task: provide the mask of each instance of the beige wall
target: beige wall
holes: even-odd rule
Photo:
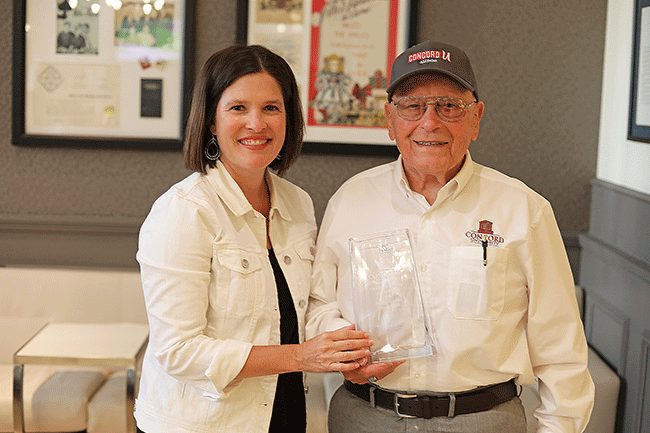
[[[590,180],[595,177],[606,8],[606,0],[522,0],[420,0],[417,13],[418,39],[439,39],[464,47],[473,60],[478,78],[480,95],[487,107],[479,141],[471,147],[475,159],[521,179],[548,198],[554,206],[561,229],[569,237],[588,228]],[[11,83],[11,47],[4,43],[0,49],[0,93],[3,103],[0,107],[0,263],[31,263],[45,261],[61,264],[133,265],[135,234],[154,199],[186,174],[180,152],[170,152],[18,147],[11,145],[11,89],[16,83]],[[319,220],[330,196],[343,181],[360,170],[388,161],[387,157],[305,154],[289,172],[288,177],[312,194]],[[211,53],[234,42],[236,1],[197,0],[195,27],[196,37],[194,59],[197,69]],[[0,17],[0,40],[11,41],[14,30],[11,18],[11,2],[3,0],[4,12]],[[76,238],[88,251],[74,252]],[[42,252],[55,248],[61,253]],[[99,248],[102,239],[110,239]]]
[[[603,72],[602,104],[597,170],[597,178],[646,194],[650,194],[650,143],[627,140],[628,122],[628,109],[630,102],[629,87],[622,86],[631,75],[634,28],[634,8],[636,3],[631,0],[609,0],[608,7],[604,65]]]

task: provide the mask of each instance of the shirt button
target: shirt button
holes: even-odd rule
[[[315,255],[316,251],[316,248],[313,246],[312,245],[309,249],[310,253],[313,255]]]
[[[286,255],[283,260],[286,265],[290,265],[292,261],[290,256]]]
[[[304,308],[306,304],[306,301],[303,299],[301,299],[298,304],[300,308]]]
[[[422,264],[424,265],[421,265],[421,272],[426,272],[428,270],[428,266],[426,264]]]
[[[249,265],[249,261],[247,259],[243,258],[241,261],[241,264],[242,268],[247,269],[248,269]]]

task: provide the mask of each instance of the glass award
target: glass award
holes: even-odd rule
[[[349,239],[354,310],[357,329],[368,332],[373,344],[371,351],[371,362],[384,362],[430,356],[434,353],[433,339],[428,329],[408,229],[377,234],[361,238],[353,238]]]

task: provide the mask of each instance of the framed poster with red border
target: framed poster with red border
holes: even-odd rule
[[[274,0],[241,0],[239,6],[238,40],[243,43],[264,45],[285,58],[292,68],[299,84],[306,125],[305,151],[342,153],[397,154],[394,144],[388,137],[384,115],[384,105],[387,99],[386,91],[393,59],[415,41],[414,14],[417,9],[416,0]]]

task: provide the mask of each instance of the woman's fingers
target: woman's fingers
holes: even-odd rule
[[[343,353],[356,351],[361,350],[368,350],[372,345],[372,340],[366,339],[357,339],[353,340],[342,340],[331,342],[328,345],[332,352],[336,353],[340,352]]]
[[[326,338],[332,341],[352,340],[365,339],[369,339],[368,333],[361,331],[355,329],[355,325],[348,325],[348,326],[332,331],[321,334]]]
[[[298,351],[298,358],[306,371],[346,371],[359,368],[368,364],[372,342],[366,332],[356,330],[353,324],[330,332],[326,332],[307,341],[301,345]]]
[[[338,362],[344,362],[357,361],[367,357],[370,355],[370,351],[366,348],[363,348],[356,350],[338,351],[334,352],[334,360]]]

